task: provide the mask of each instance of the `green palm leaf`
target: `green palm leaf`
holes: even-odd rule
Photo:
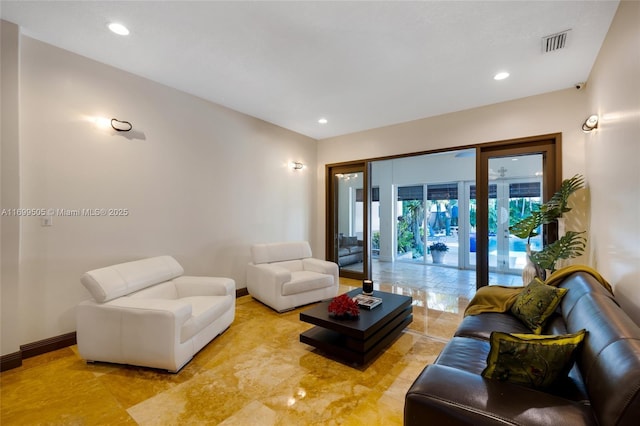
[[[546,246],[542,250],[531,255],[531,260],[543,268],[549,270],[554,273],[557,260],[573,258],[582,255],[586,246],[586,238],[582,236],[585,231],[581,232],[567,231],[565,235],[553,243]]]
[[[526,217],[509,228],[510,233],[520,238],[526,238],[528,243],[532,237],[538,236],[537,228],[542,225],[551,223],[561,217],[571,209],[567,207],[568,197],[576,191],[584,186],[584,178],[580,175],[576,175],[571,178],[563,180],[560,189],[552,196],[550,200],[540,206],[532,212],[530,216]]]
[[[543,216],[540,210],[536,210],[531,213],[531,215],[521,220],[508,228],[511,234],[524,239],[524,238],[529,239],[538,235],[537,229],[543,222]]]
[[[563,180],[560,188],[551,198],[551,199],[542,206],[546,211],[547,215],[550,217],[555,216],[554,219],[561,217],[565,213],[571,210],[567,205],[569,196],[579,189],[581,189],[584,185],[584,178],[580,175],[574,175],[572,178]]]

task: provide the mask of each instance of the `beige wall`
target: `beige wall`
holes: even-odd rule
[[[20,110],[21,208],[83,209],[124,208],[130,212],[125,217],[53,217],[52,227],[43,227],[38,216],[22,219],[19,299],[7,302],[19,304],[20,344],[24,344],[75,330],[75,305],[89,296],[78,279],[84,271],[118,262],[164,254],[174,255],[190,275],[228,276],[236,280],[237,287],[245,287],[245,268],[251,243],[310,238],[315,214],[315,178],[313,168],[294,173],[287,165],[293,160],[316,165],[316,144],[315,140],[26,37],[21,37]],[[94,116],[115,117],[133,122],[134,132],[123,134],[99,128],[87,118]]]
[[[0,21],[1,36],[0,85],[1,112],[0,117],[1,134],[0,139],[0,209],[10,208],[18,205],[20,196],[19,189],[19,119],[18,111],[19,95],[18,89],[19,73],[19,30],[17,26],[5,21]],[[1,243],[0,248],[0,323],[0,355],[17,352],[21,341],[16,319],[19,314],[17,302],[19,291],[19,281],[20,217],[4,214],[0,218]]]
[[[622,1],[590,75],[587,86],[588,102],[588,114],[597,113],[601,119],[598,129],[588,135],[586,146],[586,165],[591,192],[591,240],[594,265],[613,283],[616,296],[625,310],[640,324],[640,168],[638,164],[640,156],[640,3],[636,1]]]

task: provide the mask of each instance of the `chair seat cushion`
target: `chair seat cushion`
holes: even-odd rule
[[[181,342],[185,342],[211,324],[233,305],[233,299],[231,295],[224,296],[192,296],[179,299],[191,304],[192,308],[192,315],[190,319],[186,321],[181,330]]]
[[[282,295],[284,296],[301,293],[332,286],[333,284],[333,276],[310,271],[297,271],[292,273],[290,282],[286,283],[282,286]]]

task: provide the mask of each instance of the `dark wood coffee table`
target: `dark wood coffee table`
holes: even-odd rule
[[[404,328],[412,322],[412,297],[376,291],[373,296],[383,299],[382,304],[370,310],[360,308],[360,315],[357,319],[339,320],[331,317],[327,310],[329,301],[322,302],[312,308],[300,313],[300,320],[316,326],[300,334],[300,341],[315,347],[329,354],[353,363],[366,364],[397,338]],[[360,293],[363,289],[356,289],[347,293],[351,298]]]

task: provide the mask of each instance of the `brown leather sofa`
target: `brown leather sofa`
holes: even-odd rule
[[[511,333],[532,333],[525,325],[510,313],[485,313],[465,317],[454,336],[439,355],[435,362],[424,369],[405,396],[404,425],[602,425],[637,425],[640,421],[640,330],[620,308],[612,295],[590,274],[578,272],[570,275],[557,286],[569,289],[556,312],[547,324],[543,334],[568,334],[585,328],[588,332],[577,355],[576,361],[567,378],[543,391],[507,382],[482,378],[481,373],[485,367],[490,347],[489,338],[492,331],[501,331]]]

